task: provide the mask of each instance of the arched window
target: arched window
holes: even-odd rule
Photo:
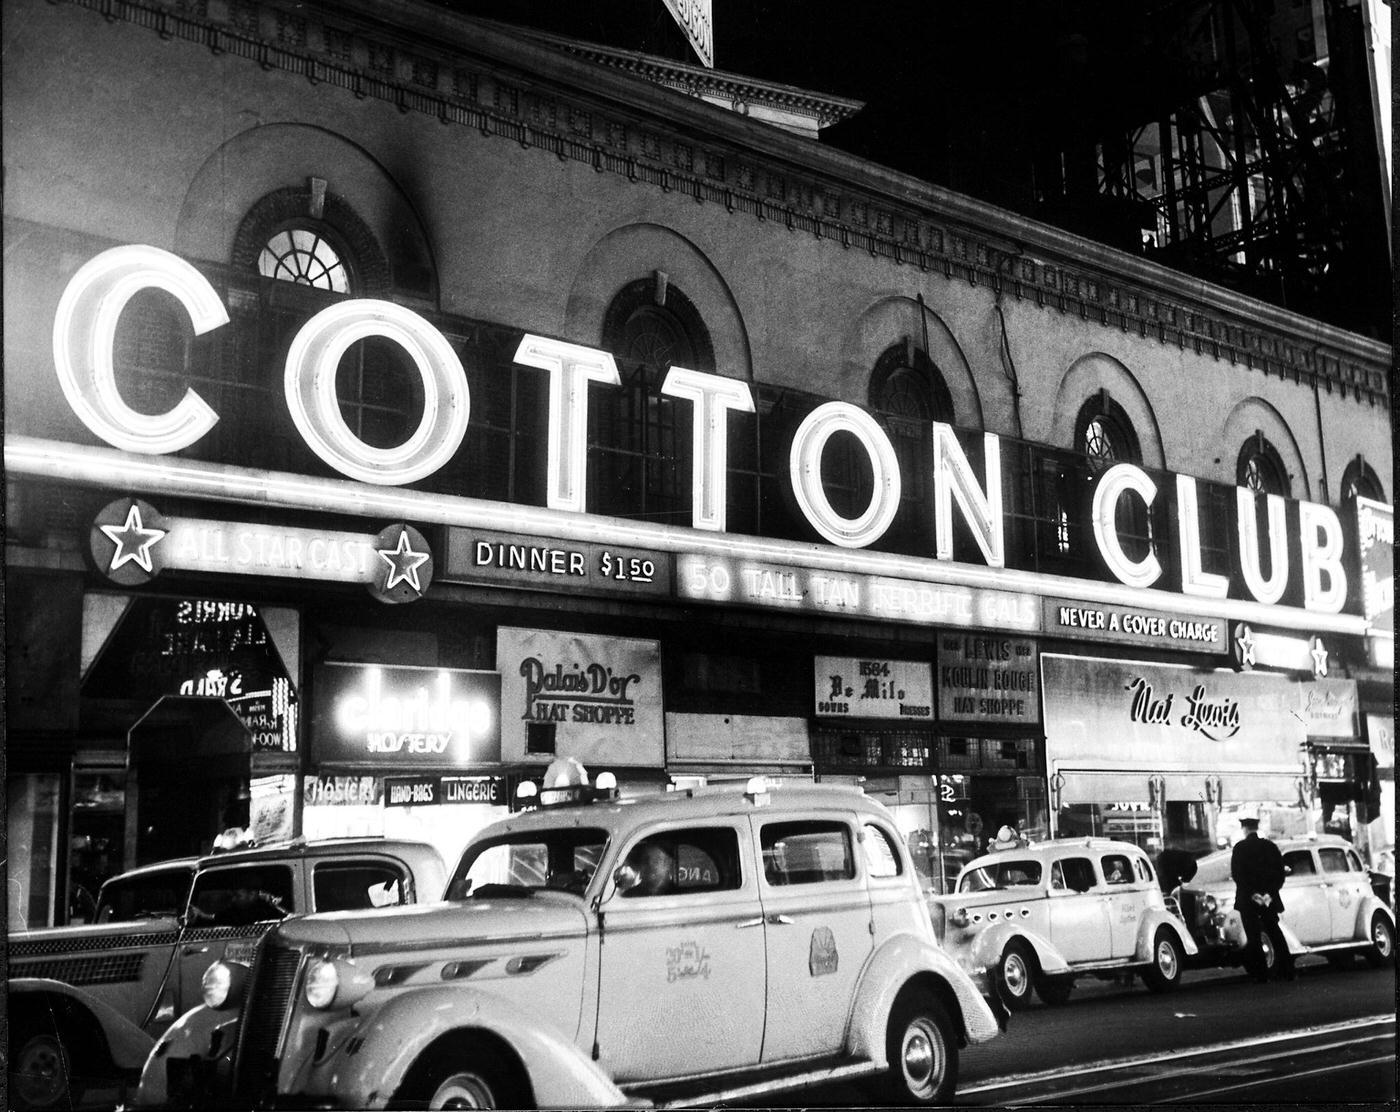
[[[274,231],[258,256],[258,271],[263,277],[309,286],[335,293],[344,294],[350,292],[350,276],[341,252],[332,244],[326,229],[315,227],[301,221]]]
[[[1101,389],[1082,405],[1076,419],[1073,449],[1084,461],[1082,471],[1061,473],[1059,484],[1059,513],[1054,544],[1062,556],[1082,560],[1093,547],[1080,535],[1089,519],[1088,508],[1092,503],[1094,484],[1105,471],[1119,463],[1141,464],[1140,443],[1131,421],[1123,407],[1111,397],[1107,389]],[[1153,546],[1153,526],[1151,514],[1141,500],[1127,495],[1117,501],[1115,528],[1121,545],[1130,559],[1142,559]]]
[[[1107,390],[1102,390],[1083,405],[1076,420],[1075,447],[1087,456],[1094,472],[1102,472],[1117,462],[1141,463],[1141,452],[1139,442],[1130,420],[1121,406],[1111,398]]]
[[[1242,446],[1237,458],[1236,484],[1257,493],[1272,494],[1287,496],[1292,492],[1290,479],[1279,453],[1261,432],[1257,431]]]
[[[902,485],[901,509],[880,547],[915,554],[926,554],[931,548],[933,516],[928,510],[932,421],[953,424],[954,410],[951,394],[942,376],[928,355],[908,338],[889,347],[877,359],[869,380],[868,402],[888,434],[899,462]],[[842,437],[833,441],[832,489],[850,488],[851,508],[842,512],[859,513],[869,501],[869,477],[862,491],[860,479],[869,476],[869,465],[849,444],[845,453],[839,450]]]
[[[1362,456],[1359,455],[1349,462],[1343,473],[1340,489],[1342,503],[1352,502],[1359,497],[1384,503],[1385,497],[1379,478]]]
[[[281,368],[292,337],[314,313],[347,296],[386,297],[393,287],[387,257],[367,223],[321,179],[311,178],[303,186],[279,189],[261,198],[246,213],[234,238],[233,265],[257,290],[259,362]],[[335,382],[340,412],[351,432],[373,448],[389,448],[403,443],[418,425],[422,402],[422,384],[407,352],[391,341],[371,337],[354,343],[341,359]],[[244,422],[266,421],[265,412],[245,411]],[[271,431],[274,439],[294,431],[280,426]],[[294,442],[279,451],[300,451]]]
[[[622,382],[621,389],[594,390],[590,395],[589,486],[587,504],[588,511],[679,524],[690,524],[689,407],[662,395],[659,389],[671,365],[713,374],[715,361],[709,334],[693,302],[659,270],[650,277],[631,282],[618,292],[605,313],[600,346],[614,356]]]

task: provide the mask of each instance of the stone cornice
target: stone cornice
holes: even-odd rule
[[[568,54],[635,75],[693,97],[713,96],[739,105],[770,107],[811,119],[816,130],[853,118],[864,106],[864,102],[659,57],[565,38],[536,31],[477,20],[482,26],[494,26],[507,33],[534,40]]]
[[[308,7],[293,0],[60,0],[152,31],[322,83],[501,139],[706,203],[869,255],[978,285],[1092,322],[1365,402],[1390,407],[1391,347],[1224,289],[799,137],[514,35],[492,25],[408,0],[342,0],[334,6]]]

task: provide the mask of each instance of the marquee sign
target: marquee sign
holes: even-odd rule
[[[500,676],[494,672],[403,666],[326,663],[315,672],[316,711],[311,722],[312,755],[319,764],[384,770],[461,769],[500,762]]]
[[[1089,604],[1067,598],[1047,597],[1042,600],[1045,633],[1051,636],[1109,641],[1146,646],[1225,654],[1229,650],[1225,619],[1166,612],[1127,606]]]
[[[571,593],[669,596],[673,575],[671,554],[614,545],[562,541],[527,535],[453,528],[447,531],[441,580],[562,591]]]
[[[676,561],[676,591],[679,598],[699,601],[733,603],[906,622],[1035,631],[1039,630],[1041,614],[1034,598],[1028,594],[824,570],[714,556],[680,555]]]
[[[241,522],[165,517],[143,500],[125,499],[110,503],[99,512],[90,531],[90,549],[97,566],[113,581],[126,586],[144,584],[166,569],[360,583],[382,602],[408,602],[422,597],[433,576],[433,558],[428,544],[417,530],[405,524],[392,525],[374,535]]]
[[[192,388],[164,414],[139,413],[124,402],[117,382],[113,348],[119,317],[130,298],[143,289],[164,289],[185,308],[196,336],[221,327],[230,319],[215,287],[197,269],[169,252],[149,246],[123,246],[100,253],[77,271],[60,298],[53,327],[54,369],[72,411],[95,436],[123,452],[150,489],[328,512],[336,506],[363,515],[374,505],[392,519],[411,507],[437,522],[458,526],[508,505],[414,491],[379,498],[371,488],[399,487],[427,478],[453,460],[468,427],[471,400],[465,371],[447,339],[429,321],[403,306],[372,299],[349,299],[314,314],[292,340],[282,378],[288,413],[310,450],[361,489],[355,498],[330,489],[327,481],[220,466],[212,471],[189,459],[154,469],[139,466],[141,457],[176,453],[203,438],[220,417]],[[1234,557],[1228,571],[1206,569],[1195,478],[1177,474],[1164,490],[1142,468],[1120,462],[1099,476],[1084,530],[1116,584],[1066,580],[1058,593],[1119,605],[1174,591],[1178,610],[1262,623],[1266,609],[1288,627],[1354,633],[1361,619],[1340,619],[1348,597],[1344,530],[1331,507],[1238,490],[1228,511]],[[946,605],[956,624],[977,624],[979,599],[964,605],[966,589],[939,584],[1007,584],[1013,613],[1016,590],[1052,593],[1028,573],[1006,571],[1000,438],[984,433],[976,467],[950,424],[930,422],[931,557],[895,563],[926,567],[887,591],[879,581],[877,552],[838,565],[811,546],[743,538],[744,548],[766,552],[794,578],[760,576],[738,589],[760,605],[806,605],[828,612],[935,622]],[[860,406],[837,400],[818,406],[794,432],[786,474],[794,503],[814,532],[839,549],[867,550],[885,535],[901,502],[900,462],[888,434]],[[592,519],[587,539],[679,552],[722,553],[704,537],[727,530],[727,418],[755,410],[750,385],[740,378],[672,367],[659,389],[692,413],[691,530]],[[612,354],[563,341],[525,333],[514,361],[548,376],[545,507],[562,524],[585,511],[589,393],[622,385]],[[398,446],[380,449],[359,439],[341,418],[334,374],[341,357],[356,341],[380,337],[403,348],[421,380],[422,414],[417,428]],[[108,484],[113,466],[88,449],[11,435],[6,441],[7,465],[12,473]],[[875,478],[867,505],[849,518],[832,505],[821,478],[824,453],[838,432],[864,454]],[[122,518],[105,554],[108,571],[137,575],[161,544],[150,521]],[[1164,505],[1171,525],[1144,554],[1125,548],[1114,526],[1123,500],[1149,510]],[[984,565],[953,561],[954,527],[966,529]],[[400,560],[389,574],[407,577],[418,548],[393,545],[383,555]],[[1038,630],[1041,616],[1019,614],[1007,629]],[[506,507],[515,525],[536,520],[529,507]],[[681,576],[681,597],[712,598],[711,586],[691,590]],[[566,525],[545,535],[585,537]]]

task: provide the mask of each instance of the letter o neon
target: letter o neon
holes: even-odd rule
[[[899,507],[901,483],[897,457],[886,433],[870,415],[846,402],[829,402],[813,410],[801,424],[795,434],[790,455],[790,478],[795,496],[805,517],[817,532],[836,545],[852,548],[864,547],[879,539],[890,525]],[[842,431],[853,434],[869,457],[874,477],[874,488],[870,504],[862,515],[853,519],[844,518],[834,510],[821,484],[821,463],[824,450],[831,436]]]
[[[315,314],[297,334],[288,353],[283,386],[291,417],[310,448],[327,464],[351,478],[380,485],[401,485],[430,475],[451,459],[465,435],[470,411],[469,390],[463,366],[444,336],[425,319],[408,309],[382,300],[359,299],[339,303]],[[341,358],[354,342],[377,336],[396,342],[409,354],[421,379],[424,394],[423,415],[417,430],[402,444],[389,448],[372,448],[351,431],[340,413],[336,388],[336,374]]]

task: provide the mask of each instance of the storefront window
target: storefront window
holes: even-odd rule
[[[123,770],[86,771],[79,770],[74,773],[72,817],[70,832],[70,873],[68,899],[68,919],[70,923],[91,922],[95,914],[97,893],[103,882],[123,870],[125,834],[125,775]]]
[[[11,775],[7,780],[7,832],[9,855],[7,866],[8,924],[11,930],[55,925],[54,912],[57,899],[58,865],[58,839],[61,787],[58,774]]]

